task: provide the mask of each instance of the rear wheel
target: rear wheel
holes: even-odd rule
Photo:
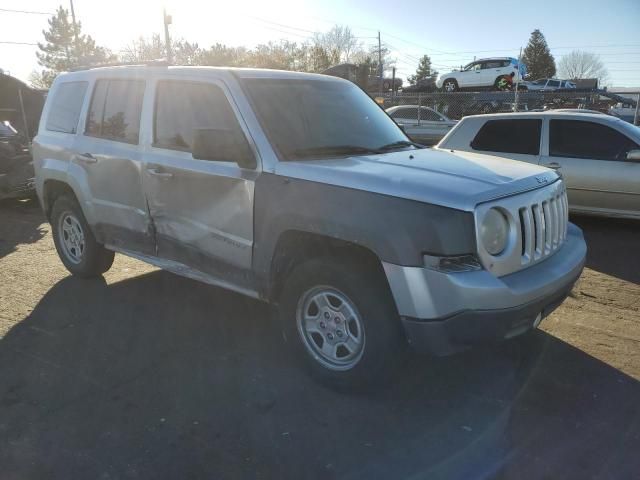
[[[280,300],[279,314],[287,340],[315,377],[329,386],[342,389],[367,387],[389,381],[395,369],[402,359],[406,344],[392,297],[384,279],[372,268],[363,268],[360,264],[328,258],[310,260],[296,267],[286,280]]]
[[[64,195],[56,199],[51,212],[51,223],[55,246],[59,256],[64,265],[72,274],[82,277],[91,277],[98,276],[110,269],[114,259],[114,252],[107,250],[97,242],[87,222],[77,201],[70,196]]]
[[[458,90],[458,85],[456,80],[454,79],[446,79],[443,83],[443,90],[446,92],[454,92]]]

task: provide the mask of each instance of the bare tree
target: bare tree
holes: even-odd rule
[[[321,47],[328,53],[331,63],[335,64],[343,62],[350,62],[354,54],[362,50],[362,44],[352,32],[349,26],[345,26],[335,25],[332,29],[324,33],[315,33],[313,41],[314,45]]]
[[[561,78],[574,79],[597,78],[600,84],[604,84],[608,78],[608,72],[606,68],[598,55],[594,53],[585,51],[575,50],[561,57],[558,70]]]

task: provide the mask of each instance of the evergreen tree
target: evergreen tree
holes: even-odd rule
[[[550,51],[544,36],[537,28],[531,34],[531,36],[522,56],[522,61],[527,67],[528,73],[527,77],[533,79],[544,78],[551,78],[555,76],[556,72],[556,67],[554,58]]]
[[[40,72],[38,82],[43,85],[50,85],[57,74],[82,65],[96,65],[112,60],[113,56],[104,48],[95,45],[95,41],[88,35],[81,34],[81,24],[77,22],[77,42],[73,24],[70,20],[68,11],[60,6],[55,15],[48,20],[49,30],[43,30],[45,43],[38,43],[39,52],[35,52],[39,63],[45,69]]]
[[[437,76],[438,72],[432,69],[431,59],[428,55],[424,55],[420,60],[417,70],[415,75],[410,75],[407,79],[411,85],[414,85],[421,80],[431,77]]]

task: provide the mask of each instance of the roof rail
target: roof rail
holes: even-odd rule
[[[82,65],[70,68],[69,71],[72,72],[79,71],[90,70],[98,68],[118,66],[138,66],[161,67],[171,66],[171,63],[164,59],[156,59],[158,60],[153,60],[138,62],[112,62],[95,65]]]

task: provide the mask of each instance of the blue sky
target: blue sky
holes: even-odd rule
[[[575,48],[599,53],[609,71],[610,85],[640,87],[640,0],[594,1],[535,1],[501,2],[460,0],[435,2],[408,0],[359,0],[351,1],[325,0],[245,0],[235,3],[227,1],[167,0],[163,2],[148,0],[111,0],[107,2],[92,0],[75,0],[76,13],[83,24],[83,30],[113,51],[121,50],[135,38],[161,32],[163,5],[173,16],[172,34],[206,47],[213,43],[253,46],[258,43],[284,38],[304,42],[315,31],[325,31],[335,24],[349,25],[366,47],[373,43],[379,29],[384,43],[390,47],[401,78],[413,73],[419,57],[427,52],[439,71],[470,62],[476,56],[517,56],[520,47],[525,46],[532,30],[539,28],[545,36],[557,60]],[[42,39],[41,30],[46,27],[47,15],[9,13],[0,10],[0,41],[15,41],[34,43]],[[0,67],[24,79],[37,66],[34,45],[10,45],[0,43]],[[69,1],[35,0],[0,0],[0,8],[51,12],[61,3],[66,7]]]

